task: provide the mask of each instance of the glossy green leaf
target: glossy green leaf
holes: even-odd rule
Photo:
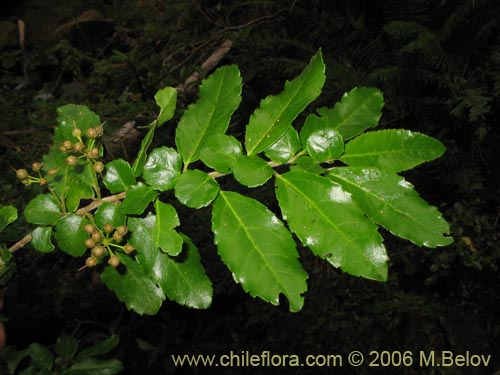
[[[322,56],[319,50],[312,58],[301,74],[291,81],[287,81],[282,92],[275,96],[269,96],[262,100],[259,108],[254,111],[250,118],[249,123],[246,128],[245,141],[245,145],[248,155],[254,155],[268,148],[284,135],[294,119],[305,109],[308,104],[318,97],[325,82],[325,68]]]
[[[154,246],[153,231],[156,220],[155,215],[148,215],[145,219],[133,218],[129,219],[129,227],[132,233],[130,241],[138,250],[137,258],[151,279],[162,287],[168,298],[180,304],[193,308],[208,308],[211,303],[213,293],[211,283],[206,274],[196,247],[192,243],[187,236],[183,236],[183,241],[187,247],[177,258],[172,258]]]
[[[309,115],[306,120],[300,134],[301,139],[310,156],[318,162],[323,162],[336,159],[344,152],[344,144],[343,139],[339,132],[332,128],[330,126],[328,122],[325,118],[321,118],[314,115]]]
[[[122,207],[122,203],[115,203],[105,202],[100,205],[94,214],[94,218],[95,222],[99,228],[103,229],[106,224],[110,224],[114,227],[122,226],[126,224],[126,217]]]
[[[142,214],[149,204],[158,196],[158,192],[154,190],[150,187],[142,182],[138,182],[137,184],[131,186],[127,192],[126,198],[123,201],[122,205],[122,209],[125,214]]]
[[[160,107],[160,112],[157,118],[157,126],[159,127],[172,118],[176,107],[177,91],[174,87],[167,87],[157,91],[154,97],[157,105]]]
[[[200,153],[212,136],[224,134],[228,127],[231,116],[240,104],[242,84],[240,73],[236,66],[232,65],[219,68],[202,82],[199,88],[199,98],[197,102],[190,105],[184,113],[177,128],[175,142],[183,160],[185,166],[199,159]]]
[[[442,215],[435,207],[431,206],[420,197],[411,184],[398,175],[379,170],[375,168],[352,167],[332,168],[328,175],[332,180],[338,182],[345,190],[349,192],[364,211],[374,222],[383,226],[392,233],[402,238],[407,239],[420,246],[434,247],[447,245],[453,242],[452,238],[443,236],[450,233],[449,224],[443,219]]]
[[[254,156],[243,156],[235,162],[233,169],[234,178],[243,185],[250,187],[254,187],[262,185],[270,179],[274,172],[267,162],[258,156],[252,155]]]
[[[156,199],[155,204],[156,218],[152,233],[155,247],[159,247],[163,251],[172,256],[176,256],[182,251],[183,238],[173,229],[180,224],[176,210],[172,205],[164,203]]]
[[[77,358],[79,360],[95,356],[103,355],[109,352],[113,349],[118,346],[119,342],[119,335],[111,335],[110,337],[91,346],[83,349],[78,353]]]
[[[38,227],[31,233],[32,237],[31,243],[34,249],[40,252],[45,253],[51,252],[55,250],[55,248],[51,241],[52,231],[52,227]]]
[[[36,343],[32,343],[28,346],[27,350],[31,359],[31,364],[37,368],[43,370],[50,370],[53,365],[53,359],[54,361],[53,355],[48,348],[43,345]]]
[[[61,211],[59,205],[57,201],[52,195],[48,194],[40,194],[28,203],[24,211],[24,215],[27,222],[32,224],[51,225],[55,225],[61,217]]]
[[[390,172],[399,172],[407,170],[425,162],[430,161],[439,157],[444,153],[446,149],[442,143],[436,139],[419,133],[401,129],[389,129],[366,133],[347,143],[344,154],[341,158],[342,161],[351,166],[363,166],[367,167],[372,166]]]
[[[180,156],[175,149],[167,147],[160,147],[153,150],[149,155],[144,166],[143,178],[152,188],[161,191],[166,191],[173,188],[176,180],[180,173],[182,165],[182,161]]]
[[[175,196],[181,203],[191,208],[199,209],[199,208],[204,207],[211,203],[216,197],[219,191],[219,186],[217,182],[205,172],[198,170],[188,170],[181,175],[178,179],[175,186]]]
[[[384,105],[382,92],[375,88],[370,88],[362,87],[353,89],[349,92],[344,94],[340,102],[336,103],[334,107],[330,109],[326,108],[319,109],[318,112],[321,116],[326,118],[332,128],[338,131],[342,136],[344,140],[352,138],[360,134],[367,129],[378,125],[382,112],[383,105]]]
[[[79,344],[78,340],[74,337],[66,334],[61,334],[57,339],[55,347],[55,351],[57,355],[61,357],[64,361],[72,359],[75,355],[78,348]]]
[[[300,311],[303,305],[303,294],[307,289],[307,274],[301,267],[294,241],[290,233],[279,219],[261,203],[253,199],[234,192],[221,191],[213,206],[212,217],[212,226],[219,255],[231,271],[235,280],[242,285],[243,289],[255,297],[260,298],[275,305],[279,305],[279,297],[282,293],[288,298],[290,311]]]
[[[58,114],[57,119],[58,125],[55,130],[55,135],[54,140],[58,143],[63,143],[66,139],[76,143],[76,138],[72,136],[72,133],[75,128],[79,128],[84,135],[88,128],[98,126],[101,124],[99,116],[92,111],[87,107],[83,105],[68,104],[60,107],[56,110]]]
[[[7,226],[12,223],[18,218],[18,214],[17,209],[13,206],[4,206],[0,208],[0,233]]]
[[[317,174],[321,174],[325,172],[325,169],[316,161],[311,157],[307,155],[305,155],[296,159],[295,164],[291,166],[290,170],[297,171],[303,171],[312,173]]]
[[[275,162],[281,163],[285,163],[293,157],[301,148],[301,144],[297,130],[292,126],[290,126],[283,136],[279,139],[267,149],[265,151],[265,155],[271,160]]]
[[[72,178],[72,181],[67,185],[69,189],[66,194],[66,207],[69,212],[74,212],[78,209],[80,205],[80,201],[83,199],[90,199],[94,198],[94,190],[89,186],[81,183],[74,178]]]
[[[149,315],[153,315],[157,313],[165,297],[163,292],[146,274],[142,266],[128,255],[116,252],[115,255],[120,256],[121,264],[125,266],[125,270],[123,273],[113,267],[107,266],[101,275],[102,282],[110,289],[114,291],[120,301],[121,301],[130,309],[141,315],[145,314]]]
[[[292,231],[296,234],[303,244],[311,249],[313,253],[346,272],[356,276],[361,276],[375,280],[386,281],[388,272],[386,251],[376,225],[366,219],[363,213],[352,199],[350,194],[339,185],[324,177],[305,172],[293,171],[282,175],[278,175],[276,181],[276,193],[283,216],[288,223]]]
[[[55,228],[55,232],[54,236],[60,249],[65,252],[75,257],[83,255],[87,249],[84,243],[88,236],[84,229],[85,225],[90,223],[89,220],[81,216],[74,214],[69,214],[60,220],[59,220]]]
[[[133,171],[128,162],[124,160],[120,159],[116,159],[106,164],[106,172],[103,179],[103,182],[108,190],[113,194],[122,192],[127,190],[131,185],[135,184],[136,180]]]
[[[216,135],[218,136],[211,137],[209,142],[207,142],[205,147],[200,151],[200,158],[205,165],[222,173],[228,173],[232,170],[234,163],[242,154],[242,148],[240,142],[234,137],[226,135]]]
[[[119,360],[113,359],[109,359],[103,360],[92,358],[88,358],[73,364],[64,374],[71,375],[112,375],[121,373],[124,369],[122,364]]]
[[[144,137],[141,142],[141,146],[138,153],[137,157],[132,167],[133,172],[136,177],[140,176],[143,172],[148,150],[153,140],[155,132],[156,127],[156,123],[154,122],[149,125],[149,129]]]
[[[96,173],[95,172],[91,163],[85,163],[84,167],[75,169],[75,176],[79,182],[83,184],[91,187],[96,191],[98,190],[98,186],[99,184]]]

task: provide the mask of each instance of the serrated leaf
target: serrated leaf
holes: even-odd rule
[[[188,170],[181,175],[178,179],[175,186],[175,196],[181,203],[191,208],[199,209],[199,208],[204,207],[211,203],[216,197],[219,191],[219,186],[217,182],[205,172],[198,170]]]
[[[197,102],[190,105],[184,113],[177,128],[175,142],[178,150],[182,157],[185,166],[199,159],[200,153],[211,137],[224,134],[228,127],[230,119],[233,113],[238,107],[241,100],[241,88],[242,86],[240,72],[236,66],[232,65],[219,68],[202,82],[199,88],[199,98]]]
[[[94,214],[94,218],[95,222],[99,228],[103,229],[106,224],[110,224],[114,227],[123,226],[126,224],[126,217],[122,207],[122,203],[115,203],[105,202],[100,205]]]
[[[59,205],[56,199],[52,195],[48,194],[40,194],[28,203],[24,211],[24,215],[27,222],[32,224],[49,225],[55,225],[61,217],[61,213]]]
[[[175,149],[167,147],[161,147],[153,150],[149,155],[144,166],[143,177],[147,184],[148,184],[154,189],[161,191],[166,191],[173,188],[175,182],[181,171],[182,161],[180,156]]]
[[[298,260],[298,255],[293,238],[280,220],[260,202],[235,192],[221,191],[213,206],[212,217],[212,226],[219,255],[231,271],[235,280],[242,285],[243,289],[255,297],[260,298],[275,305],[279,305],[279,295],[283,294],[288,298],[290,311],[300,311],[303,305],[303,294],[307,289],[307,275]]]
[[[103,183],[110,192],[114,194],[126,191],[131,185],[135,184],[136,180],[132,169],[127,161],[121,159],[117,159],[105,164],[106,172],[103,179]]]
[[[176,107],[177,91],[174,87],[167,87],[157,91],[154,97],[156,103],[160,108],[160,112],[157,118],[157,126],[159,127],[172,118]]]
[[[31,233],[32,237],[31,243],[34,249],[40,252],[45,253],[52,252],[55,248],[51,241],[52,231],[52,227],[38,227]]]
[[[205,165],[222,173],[228,173],[232,170],[234,163],[242,154],[242,148],[240,142],[232,136],[224,135],[216,135],[218,136],[211,137],[210,140],[200,152],[200,158]]]
[[[48,348],[40,344],[36,343],[31,343],[27,348],[29,355],[31,358],[31,364],[37,368],[43,370],[51,370],[53,363],[53,355]]]
[[[66,334],[63,334],[58,337],[56,342],[55,351],[64,361],[72,359],[75,355],[78,348],[79,344],[78,340],[74,337]]]
[[[344,147],[343,139],[339,132],[331,128],[328,122],[325,118],[321,118],[314,115],[309,115],[306,120],[300,134],[301,139],[310,156],[318,162],[323,162],[336,159],[343,153]]]
[[[253,113],[246,128],[245,141],[245,145],[248,155],[254,155],[267,149],[279,139],[285,133],[292,122],[306,107],[310,103],[319,96],[325,81],[325,68],[320,49],[312,58],[301,74],[291,81],[287,81],[282,92],[275,96],[269,96],[262,100],[259,107]]]
[[[305,172],[293,171],[282,175],[278,175],[276,181],[276,194],[283,216],[288,223],[292,231],[296,234],[303,244],[311,249],[313,253],[326,260],[333,265],[352,275],[383,281],[387,279],[387,258],[386,251],[376,225],[367,220],[363,213],[351,198],[350,194],[328,178]]]
[[[54,141],[63,143],[66,139],[76,143],[77,139],[71,135],[74,128],[79,128],[85,135],[86,130],[91,127],[99,126],[101,124],[99,116],[92,111],[87,107],[83,105],[68,104],[58,108],[57,111],[58,114],[57,119],[58,125],[55,130],[55,134]]]
[[[87,249],[84,243],[88,236],[84,229],[85,225],[90,223],[89,220],[81,216],[74,214],[69,214],[60,220],[59,220],[55,228],[55,232],[54,236],[59,248],[63,251],[75,257],[83,255]]]
[[[360,134],[367,129],[378,125],[382,112],[383,105],[384,105],[382,92],[376,88],[364,87],[352,89],[350,92],[344,94],[340,102],[336,103],[334,107],[330,109],[326,108],[319,109],[318,112],[322,117],[326,118],[332,128],[338,131],[342,136],[344,140],[352,138]]]
[[[267,162],[258,156],[254,155],[252,156],[243,156],[236,161],[233,167],[234,178],[243,185],[250,187],[254,187],[262,185],[270,179],[274,172]]]
[[[161,250],[172,256],[176,256],[181,252],[183,241],[181,236],[176,231],[172,230],[180,224],[176,210],[172,205],[164,203],[158,200],[156,200],[155,204],[156,218],[152,233],[154,241],[154,246],[163,249]]]
[[[155,215],[148,215],[145,219],[135,218],[129,218],[129,227],[132,234],[130,241],[131,244],[138,249],[138,253],[137,258],[146,272],[153,281],[161,286],[168,298],[180,304],[193,308],[208,308],[211,303],[213,293],[211,283],[206,275],[197,250],[188,237],[183,236],[183,240],[187,247],[179,256],[181,259],[173,259],[168,255],[164,253],[154,246],[153,234],[153,230],[156,220]]]
[[[265,151],[265,155],[272,161],[281,163],[285,163],[289,160],[301,149],[301,145],[298,133],[296,129],[292,126],[290,126],[283,136],[279,139],[267,149]]]
[[[402,238],[407,239],[420,246],[432,247],[448,245],[453,242],[452,238],[443,236],[443,234],[449,234],[450,230],[448,223],[443,219],[441,214],[435,207],[431,206],[420,197],[411,184],[406,181],[400,176],[373,168],[351,167],[342,167],[329,170],[328,177],[342,185],[345,190],[351,193],[353,197],[368,216],[376,223],[383,226],[392,233]]]
[[[91,357],[102,355],[107,353],[117,346],[118,346],[119,342],[119,335],[111,335],[110,337],[91,346],[83,349],[78,353],[77,358],[79,360]]]
[[[10,206],[4,206],[0,208],[0,233],[7,226],[12,223],[18,218],[18,214],[17,209],[13,206],[8,205]]]
[[[124,370],[122,363],[118,360],[114,359],[109,359],[103,360],[91,358],[88,358],[73,364],[66,372],[67,375],[112,375],[120,373]]]
[[[346,144],[344,155],[339,159],[351,166],[356,166],[375,167],[388,172],[399,172],[407,170],[425,162],[430,161],[439,157],[444,153],[446,149],[442,143],[436,139],[417,132],[401,129],[387,129],[363,134]]]
[[[118,299],[124,303],[130,309],[141,315],[145,314],[149,315],[153,315],[157,313],[165,297],[162,289],[155,285],[151,279],[146,274],[141,265],[134,260],[130,256],[116,252],[115,254],[120,257],[121,264],[125,265],[125,271],[122,273],[110,266],[106,266],[101,276],[103,283],[117,295]]]
[[[128,189],[126,197],[122,203],[122,209],[125,214],[142,214],[149,204],[158,196],[158,192],[154,190],[150,187],[146,185],[141,182],[136,183],[138,184],[133,185]]]

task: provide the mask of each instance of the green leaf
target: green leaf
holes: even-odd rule
[[[160,112],[157,118],[157,127],[159,127],[172,118],[176,107],[177,91],[174,87],[167,87],[157,91],[154,97],[157,105],[160,107]]]
[[[32,237],[31,243],[34,249],[40,252],[46,253],[54,251],[55,248],[51,241],[52,231],[52,227],[38,227],[31,233]]]
[[[58,337],[56,342],[55,351],[64,361],[71,360],[75,355],[77,351],[79,344],[78,340],[74,337],[66,334],[63,334]]]
[[[89,220],[81,216],[74,214],[69,214],[57,222],[55,229],[55,234],[54,236],[60,249],[74,257],[81,256],[85,253],[87,249],[84,243],[88,237],[88,234],[84,231],[84,226],[90,223]]]
[[[125,267],[124,274],[110,266],[106,267],[101,275],[102,282],[117,295],[118,299],[124,303],[128,309],[131,309],[140,315],[146,314],[153,315],[157,313],[165,297],[163,291],[157,286],[153,282],[146,274],[140,264],[127,255],[116,252],[115,254],[120,257],[121,262]]]
[[[218,135],[210,138],[210,139],[200,153],[200,158],[205,165],[222,173],[228,173],[232,170],[234,163],[242,154],[242,148],[240,142],[232,136],[224,135]]]
[[[129,228],[132,234],[130,241],[131,244],[138,249],[138,253],[137,258],[146,272],[153,281],[161,286],[168,298],[182,305],[194,308],[208,308],[211,303],[213,293],[211,284],[200,261],[200,257],[197,250],[188,237],[183,236],[183,240],[186,244],[187,248],[178,258],[173,259],[168,255],[164,253],[154,246],[153,231],[156,221],[155,216],[150,214],[145,219],[135,218],[129,218]]]
[[[282,92],[275,96],[269,96],[262,100],[259,108],[257,108],[251,116],[246,129],[245,140],[245,145],[248,155],[254,155],[268,148],[283,136],[292,122],[306,107],[310,103],[319,96],[325,81],[325,68],[320,49],[312,58],[300,75],[291,81],[287,81]]]
[[[8,205],[10,206],[4,206],[0,208],[0,233],[8,225],[14,222],[18,218],[18,214],[17,209],[13,206]]]
[[[122,204],[122,209],[125,214],[142,214],[149,204],[158,196],[158,192],[154,190],[150,187],[140,182],[136,184],[131,186],[127,192],[126,198],[124,200]]]
[[[167,147],[161,147],[153,150],[148,157],[145,165],[144,166],[143,178],[152,188],[161,191],[166,191],[173,188],[176,180],[180,173],[182,165],[182,161],[180,156],[175,149]]]
[[[135,184],[136,180],[133,171],[128,162],[124,160],[120,159],[116,159],[106,164],[106,172],[103,179],[103,182],[108,190],[113,194],[122,192],[127,190],[131,185]]]
[[[199,159],[200,153],[212,136],[224,134],[228,127],[230,119],[233,113],[239,106],[241,99],[241,89],[242,85],[240,73],[236,66],[232,65],[222,67],[218,69],[201,83],[199,90],[199,98],[197,102],[189,106],[182,117],[177,128],[175,142],[184,162],[185,167],[191,163]]]
[[[88,358],[76,363],[75,363],[67,370],[66,375],[112,375],[120,373],[124,370],[122,363],[118,360],[114,359],[110,359],[102,360],[92,358]]]
[[[37,368],[43,370],[51,370],[53,363],[53,355],[48,348],[40,344],[36,343],[31,343],[27,349],[31,358],[31,364]]]
[[[345,190],[351,193],[353,197],[368,216],[376,223],[383,226],[392,233],[402,238],[407,239],[420,246],[432,247],[448,245],[453,242],[452,238],[443,236],[443,234],[449,234],[450,230],[448,223],[443,219],[441,214],[435,207],[431,206],[420,197],[411,184],[406,181],[400,176],[373,168],[351,167],[344,167],[340,168],[334,168],[329,171],[328,177],[342,185]]]
[[[384,105],[382,92],[375,88],[368,88],[362,87],[353,89],[348,93],[344,94],[340,102],[336,103],[332,109],[324,108],[319,109],[318,112],[321,116],[326,118],[332,129],[337,130],[342,136],[344,140],[352,138],[360,134],[367,129],[378,125],[382,112],[383,105]]]
[[[325,169],[316,161],[311,157],[306,155],[304,155],[295,160],[295,164],[291,166],[290,170],[297,171],[301,171],[308,172],[316,174],[321,174],[325,172]]]
[[[28,203],[24,211],[24,215],[27,222],[32,224],[49,225],[55,225],[61,217],[60,207],[56,199],[52,195],[48,194],[40,194]]]
[[[344,191],[340,186],[327,178],[305,172],[293,171],[276,177],[276,193],[283,216],[288,223],[291,229],[298,237],[304,245],[309,247],[315,254],[337,267],[350,274],[381,281],[387,280],[387,258],[386,251],[376,225],[367,220],[348,192]]]
[[[420,133],[401,129],[387,129],[363,134],[349,142],[346,146],[344,155],[340,158],[343,162],[351,166],[356,166],[375,167],[390,172],[399,172],[407,170],[425,162],[430,161],[441,156],[446,150],[443,144],[438,140]]]
[[[154,121],[149,127],[148,131],[144,137],[141,142],[141,146],[136,159],[132,167],[133,172],[136,177],[140,176],[143,172],[147,156],[147,152],[153,140],[156,127],[156,123]]]
[[[249,293],[275,305],[279,305],[279,295],[283,294],[288,298],[290,310],[295,312],[301,310],[303,303],[303,294],[307,289],[307,275],[298,260],[298,255],[293,238],[280,220],[260,202],[234,192],[221,191],[213,206],[212,217],[212,226],[219,255],[231,271],[235,280]]]
[[[325,118],[321,118],[314,115],[309,115],[306,120],[300,134],[300,137],[310,156],[318,162],[324,162],[336,159],[344,152],[344,144],[343,139],[339,132],[331,128]]]
[[[66,194],[66,207],[69,212],[75,212],[79,207],[81,199],[90,199],[94,197],[94,191],[91,186],[85,185],[73,178],[72,177],[72,181],[68,185],[69,189]]]
[[[199,208],[204,207],[211,203],[216,197],[219,191],[219,186],[217,182],[205,172],[198,170],[188,170],[181,175],[178,179],[175,186],[175,196],[181,203],[191,208],[199,209]]]
[[[274,172],[272,168],[267,163],[267,162],[258,156],[254,155],[252,156],[243,156],[235,162],[233,170],[234,178],[243,185],[250,187],[254,187],[262,185],[270,179]]]
[[[94,218],[95,222],[99,228],[103,229],[106,224],[112,224],[115,228],[119,226],[124,226],[126,223],[126,217],[123,211],[122,204],[120,203],[115,203],[105,202],[100,205],[94,214]]]
[[[270,159],[275,162],[281,163],[285,163],[289,160],[301,149],[301,145],[299,137],[296,129],[292,126],[290,126],[283,136],[277,141],[267,149],[265,151],[265,155]]]
[[[58,114],[57,119],[58,125],[55,130],[55,134],[54,141],[63,143],[66,139],[76,143],[77,139],[71,135],[74,128],[79,128],[85,135],[86,130],[91,127],[99,126],[101,124],[99,116],[92,111],[87,107],[83,105],[68,104],[57,109]]]
[[[181,252],[183,242],[182,238],[173,228],[177,227],[180,223],[176,210],[172,205],[163,203],[157,199],[155,203],[156,218],[152,233],[154,241],[154,246],[160,248],[169,255],[176,256]]]
[[[91,357],[102,355],[107,353],[119,345],[119,335],[111,335],[110,337],[91,346],[83,349],[77,354],[77,359],[80,360]]]

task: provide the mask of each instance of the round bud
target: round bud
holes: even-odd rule
[[[90,234],[94,233],[95,229],[94,225],[90,224],[86,224],[84,227],[84,230],[89,234]]]
[[[42,186],[46,185],[47,183],[47,179],[43,178],[42,178],[39,180],[39,184]]]
[[[116,268],[120,263],[120,258],[118,256],[114,255],[113,255],[109,258],[108,263],[108,264],[114,268]]]
[[[100,232],[97,231],[91,234],[91,237],[94,241],[98,242],[102,240],[102,236]]]
[[[86,134],[89,138],[93,138],[92,139],[97,137],[98,135],[98,133],[96,129],[91,127],[86,130]]]
[[[92,256],[87,258],[85,263],[87,267],[94,267],[96,266],[98,261],[96,257]]]
[[[98,258],[104,255],[105,251],[105,248],[102,246],[96,246],[92,248],[91,252],[94,257]]]
[[[81,142],[78,142],[73,145],[73,150],[76,152],[81,152],[85,149],[85,145]]]
[[[68,151],[62,144],[59,149],[61,152],[66,153]]]
[[[94,159],[98,157],[99,155],[99,149],[97,148],[93,148],[88,151],[87,156],[92,159]]]
[[[120,226],[116,228],[116,231],[122,236],[126,235],[128,232],[128,227],[126,226]]]
[[[108,223],[109,224],[105,224],[104,226],[104,230],[106,233],[110,233],[112,232],[114,228],[113,229],[113,225]]]
[[[104,164],[101,162],[99,161],[95,163],[93,167],[94,167],[95,172],[100,173],[102,173],[104,170]]]
[[[124,247],[124,252],[128,254],[133,253],[131,252],[135,251],[134,245],[133,247],[131,244],[127,243]]]
[[[32,170],[37,172],[41,170],[42,164],[39,162],[33,162],[32,165]]]
[[[16,175],[18,179],[23,180],[27,179],[29,176],[29,175],[26,169],[19,169],[17,170],[16,171]]]
[[[98,138],[99,137],[103,136],[104,132],[103,126],[101,125],[94,127],[95,131],[96,130]]]
[[[78,138],[82,137],[81,136],[81,130],[78,128],[74,128],[72,132],[73,137]]]
[[[49,170],[48,170],[47,174],[50,176],[56,175],[58,171],[57,169],[51,169]]]
[[[66,150],[71,150],[72,146],[73,146],[71,141],[67,140],[63,142],[62,145]]]
[[[85,246],[88,248],[93,248],[96,244],[95,240],[91,238],[88,238],[85,242]]]
[[[25,185],[25,186],[29,186],[31,184],[31,180],[27,179],[23,179],[22,181],[21,179],[21,183]]]
[[[78,162],[78,158],[76,156],[72,155],[71,155],[67,157],[65,161],[68,166],[75,166]]]
[[[117,231],[115,231],[112,236],[112,237],[115,241],[119,243],[120,242],[123,240],[123,236]]]

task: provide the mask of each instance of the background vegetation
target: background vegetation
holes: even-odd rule
[[[442,159],[406,174],[427,201],[438,206],[450,223],[455,243],[447,248],[422,249],[384,234],[391,259],[390,280],[386,285],[350,277],[317,262],[302,252],[310,279],[305,308],[297,315],[252,299],[236,287],[214,251],[208,219],[184,222],[181,230],[191,236],[199,247],[215,289],[213,306],[208,311],[194,311],[167,303],[156,317],[141,317],[127,311],[91,272],[79,272],[80,262],[60,253],[42,256],[27,248],[16,253],[17,270],[6,291],[4,311],[9,344],[22,348],[35,341],[51,346],[62,331],[89,343],[116,332],[122,341],[111,355],[123,361],[126,373],[193,373],[194,368],[174,369],[167,356],[171,353],[224,353],[228,350],[304,354],[347,353],[351,350],[449,350],[493,355],[489,369],[428,369],[427,373],[490,374],[500,367],[500,291],[499,262],[500,212],[499,133],[498,126],[500,87],[500,8],[495,0],[427,1],[375,0],[369,1],[285,0],[263,1],[168,0],[58,1],[6,1],[0,25],[0,152],[0,203],[22,207],[33,194],[17,183],[13,169],[28,166],[49,149],[56,108],[69,102],[88,105],[105,120],[111,156],[134,157],[134,138],[116,142],[114,131],[130,120],[137,126],[149,123],[155,116],[154,92],[167,85],[180,86],[228,38],[234,44],[220,64],[237,63],[244,79],[243,103],[232,122],[232,134],[243,134],[243,126],[260,99],[281,89],[284,80],[295,77],[320,46],[325,58],[328,79],[319,105],[330,105],[355,86],[374,86],[383,90],[386,104],[381,127],[413,129],[440,139],[449,149]],[[26,225],[20,222],[2,233],[2,242],[13,243],[26,233]],[[162,137],[173,144],[174,126],[164,127]],[[26,24],[25,44],[19,43],[19,18]],[[196,90],[184,90],[183,105],[195,99]]]

